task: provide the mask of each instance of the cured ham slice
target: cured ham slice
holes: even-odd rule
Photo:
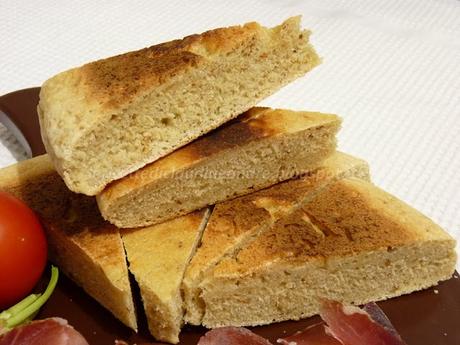
[[[353,306],[345,306],[338,302],[329,300],[322,300],[320,315],[325,322],[318,323],[287,337],[277,340],[277,344],[286,345],[406,345],[382,310],[374,303],[367,304],[363,309]],[[17,327],[0,337],[0,345],[89,345],[82,335],[69,325],[66,320],[58,318],[51,318],[43,320],[34,321],[24,326]],[[223,327],[211,330],[201,337],[197,345],[272,345],[268,340],[245,328],[239,327]],[[128,345],[125,341],[117,340],[114,345]]]
[[[284,345],[405,345],[401,338],[387,317],[379,307],[374,303],[369,303],[362,309],[352,306],[344,306],[338,302],[327,300],[322,300],[321,317],[327,324],[323,322],[310,326],[304,330],[282,339],[278,339],[277,343]]]
[[[336,338],[340,340],[344,345],[405,345],[405,344],[383,312],[375,304],[371,304],[363,309],[353,306],[344,306],[338,302],[323,299],[320,310],[320,314],[322,318],[328,325],[328,332]]]
[[[367,304],[363,307],[363,310],[366,311],[373,320],[378,323],[385,328],[388,332],[392,333],[396,337],[400,338],[400,336],[397,331],[394,327],[391,322],[381,309],[376,303],[372,302]]]
[[[277,340],[277,344],[288,345],[342,345],[342,343],[332,336],[327,333],[325,324],[323,322],[316,324],[309,327],[302,331],[297,332],[290,336]]]
[[[120,340],[115,340],[115,345],[130,345],[127,342]],[[137,344],[137,343],[133,345],[154,345],[159,343],[143,343]]]
[[[35,321],[25,325],[17,327],[10,331],[0,337],[0,345],[89,345],[82,335],[69,325],[66,320],[59,318],[51,318],[47,319]]]
[[[269,341],[257,335],[249,330],[245,328],[239,327],[224,327],[218,328],[208,331],[203,337],[201,337],[197,345],[272,345]]]

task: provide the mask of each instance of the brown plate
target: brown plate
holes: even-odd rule
[[[453,278],[440,284],[436,287],[379,303],[381,307],[393,323],[405,341],[410,345],[460,345],[460,279],[457,272]],[[63,317],[86,337],[91,345],[113,345],[115,339],[122,339],[131,342],[154,342],[147,330],[144,316],[140,314],[140,332],[136,334],[124,326],[94,300],[65,276],[61,276],[60,280],[55,292],[37,317],[42,318],[56,316]],[[32,88],[11,93],[0,97],[0,121],[13,131],[29,152],[35,155],[45,153],[40,137],[36,108],[38,97],[39,88]],[[295,322],[283,322],[267,326],[257,327],[252,329],[257,333],[268,338],[275,344],[277,338],[292,333],[318,321],[318,316],[306,320]],[[196,327],[186,327],[181,336],[181,345],[195,345],[200,336],[206,331],[202,328]],[[46,284],[48,277],[44,277],[37,289],[41,289]]]

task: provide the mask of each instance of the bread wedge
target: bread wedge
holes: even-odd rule
[[[369,180],[368,166],[366,162],[343,153],[337,152],[323,163],[321,167],[315,171],[300,178],[290,180],[260,191],[216,205],[208,222],[199,247],[186,271],[182,285],[186,312],[185,321],[190,324],[199,325],[204,312],[204,306],[201,296],[201,281],[214,266],[226,256],[231,256],[273,225],[276,221],[291,212],[335,180],[349,176],[353,176]]]
[[[96,195],[111,181],[121,178],[158,159],[239,115],[286,84],[303,75],[319,64],[320,60],[309,42],[309,32],[300,28],[300,17],[294,17],[273,28],[266,28],[255,23],[218,29],[94,62],[61,73],[46,81],[41,88],[38,110],[43,140],[57,170],[71,190],[89,195]]]
[[[452,276],[456,264],[455,240],[430,220],[411,207],[368,182],[356,179],[343,179],[328,186],[292,215],[284,219],[240,251],[235,257],[223,259],[201,283],[202,299],[205,311],[202,322],[206,327],[262,325],[285,320],[296,320],[316,314],[319,307],[318,298],[323,297],[348,303],[359,304],[386,299],[429,287]]]
[[[160,223],[198,209],[264,188],[314,169],[336,150],[336,135],[341,123],[340,118],[335,115],[264,108],[253,108],[233,121],[198,139],[190,144],[110,185],[96,197],[103,217],[119,227],[137,227]]]
[[[0,190],[8,192],[22,200],[38,214],[44,226],[47,236],[50,260],[54,262],[64,273],[72,279],[123,323],[132,329],[137,330],[137,324],[124,250],[120,235],[117,229],[100,216],[95,199],[90,197],[73,193],[69,190],[54,169],[48,155],[44,155],[24,161],[0,170]]]
[[[138,229],[126,230],[122,232],[122,237],[129,263],[129,269],[133,274],[139,286],[147,318],[149,329],[152,335],[158,340],[175,344],[179,342],[179,335],[183,322],[183,310],[181,293],[180,289],[184,271],[195,251],[208,218],[210,210],[206,208],[155,226]]]

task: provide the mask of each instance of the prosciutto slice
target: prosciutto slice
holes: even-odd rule
[[[316,324],[309,327],[302,331],[297,332],[290,336],[277,340],[277,343],[284,345],[342,345],[342,343],[332,336],[327,333],[325,324],[323,322]]]
[[[344,306],[339,302],[328,300],[323,300],[321,305],[320,312],[321,317],[328,325],[328,332],[336,338],[340,340],[344,345],[406,345],[398,334],[385,315],[376,304],[370,304],[363,309],[353,306]]]
[[[378,323],[385,328],[388,332],[392,333],[395,337],[400,338],[400,336],[397,331],[394,327],[391,322],[381,309],[376,303],[372,302],[367,304],[363,307],[363,310],[366,311],[373,320]]]
[[[83,336],[68,324],[66,320],[59,318],[48,318],[50,319],[38,320],[22,326],[17,327],[10,331],[0,337],[0,345],[89,345]]]
[[[115,340],[115,345],[129,345],[128,343],[122,340]],[[137,344],[137,343],[133,345],[154,345],[159,343],[143,343]]]
[[[221,327],[223,328],[218,328],[208,331],[205,335],[201,337],[197,345],[272,345],[269,341],[257,335],[249,330],[245,328],[239,327]]]

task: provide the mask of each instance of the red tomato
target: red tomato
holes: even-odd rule
[[[14,304],[30,293],[42,274],[47,260],[47,245],[45,235],[39,220],[33,211],[21,201],[6,193],[0,191],[0,311]]]

